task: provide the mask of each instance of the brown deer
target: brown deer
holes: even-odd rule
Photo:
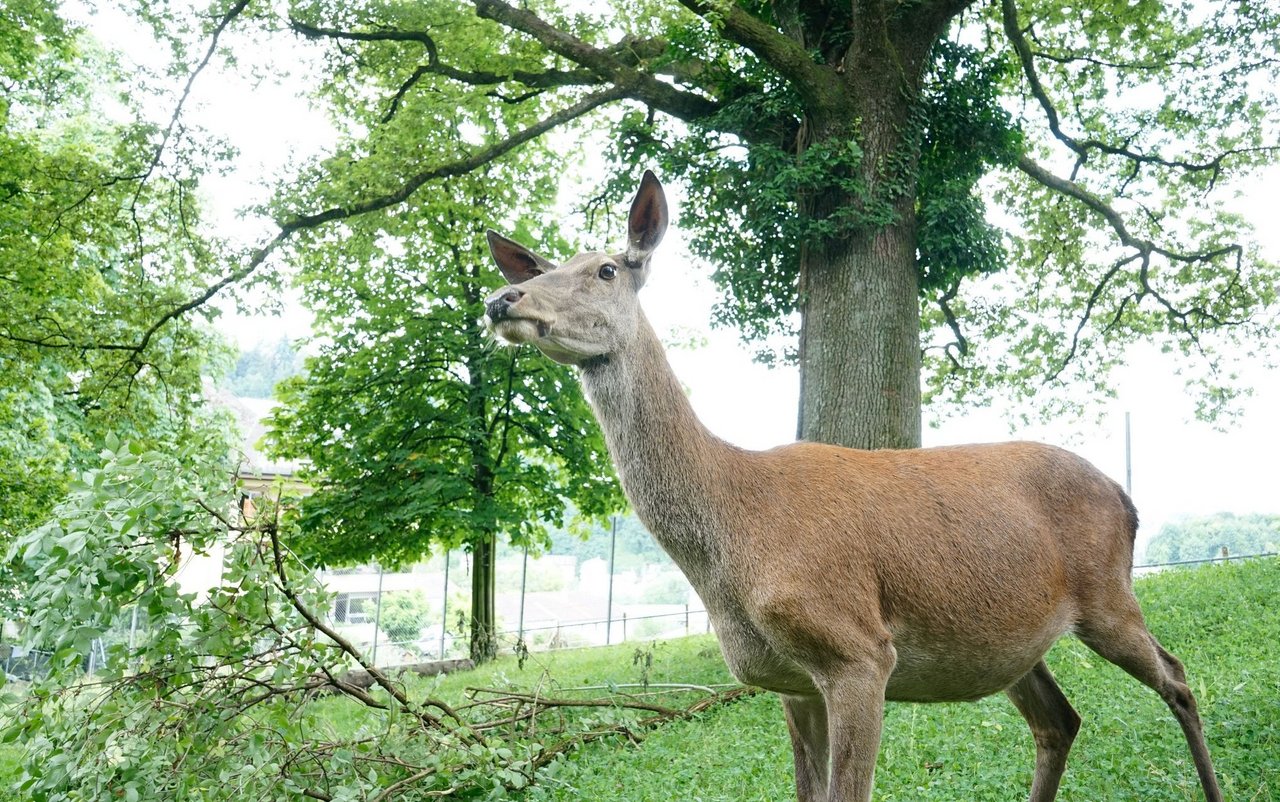
[[[910,450],[867,451],[802,442],[756,453],[717,440],[696,418],[637,299],[669,220],[665,197],[656,176],[646,171],[630,211],[626,249],[620,253],[580,253],[559,267],[517,243],[489,231],[491,253],[509,284],[488,298],[485,320],[494,333],[510,343],[530,343],[557,362],[576,365],[629,499],[641,520],[682,569],[707,607],[730,669],[739,680],[780,694],[793,745],[798,798],[804,802],[863,802],[870,799],[885,700],[924,702],[974,700],[1003,690],[1029,723],[1037,748],[1031,800],[1053,801],[1080,721],[1042,659],[1053,643],[1068,631],[1161,695],[1183,728],[1208,802],[1222,800],[1193,697],[1180,663],[1149,634],[1130,584],[1137,511],[1120,487],[1084,460],[1058,448],[1025,442]]]

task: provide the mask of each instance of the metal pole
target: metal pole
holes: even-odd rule
[[[685,631],[686,637],[689,633],[690,622],[689,615],[689,605],[686,603],[684,606],[684,619]]]
[[[606,623],[606,646],[611,643],[612,606],[614,567],[616,552],[617,515],[611,517],[611,544],[609,566]]]
[[[523,642],[526,588],[527,586],[527,570],[529,551],[527,542],[524,547],[519,614],[518,637],[518,641]]]
[[[1124,417],[1125,423],[1125,488],[1128,495],[1132,496],[1132,459],[1131,436],[1131,414],[1127,410]]]
[[[440,643],[440,655],[439,659],[443,660],[445,656],[445,650],[448,607],[448,591],[449,575],[450,553],[447,549],[444,555],[444,574],[443,593],[441,634]]]
[[[625,642],[627,638],[627,615],[624,610],[621,616],[622,626],[622,642]]]
[[[383,566],[379,562],[379,568],[378,583],[375,610],[375,620],[374,637],[371,660],[371,664],[377,666],[377,657],[378,643],[380,635],[380,616],[381,612],[384,570]]]

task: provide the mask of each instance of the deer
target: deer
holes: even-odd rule
[[[728,668],[740,682],[778,694],[792,743],[796,794],[799,802],[865,802],[871,798],[886,702],[970,701],[1004,692],[1030,727],[1036,747],[1030,801],[1054,801],[1080,721],[1043,659],[1052,645],[1067,632],[1159,694],[1182,727],[1207,802],[1222,801],[1196,704],[1181,663],[1150,634],[1132,587],[1132,557],[1138,514],[1126,491],[1083,458],[1054,446],[1017,442],[895,450],[864,450],[800,441],[761,451],[744,450],[715,437],[698,419],[638,299],[668,225],[668,204],[658,177],[646,170],[630,208],[625,249],[618,253],[582,252],[558,265],[515,241],[488,230],[488,249],[508,284],[487,297],[483,322],[500,341],[531,345],[556,362],[573,366],[598,420],[624,491],[638,517],[680,568],[706,606]]]

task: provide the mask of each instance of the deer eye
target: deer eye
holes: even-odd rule
[[[599,277],[605,280],[611,280],[615,278],[617,274],[617,269],[613,264],[607,263],[601,266],[598,273]]]

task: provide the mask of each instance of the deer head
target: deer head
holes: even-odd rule
[[[661,241],[668,225],[668,210],[662,186],[652,172],[646,170],[629,213],[627,249],[619,253],[581,252],[559,266],[520,244],[489,230],[487,238],[494,260],[509,283],[486,299],[485,325],[500,338],[511,343],[530,343],[559,363],[579,365],[611,355],[631,342],[640,318],[637,295],[647,278],[652,252]]]

